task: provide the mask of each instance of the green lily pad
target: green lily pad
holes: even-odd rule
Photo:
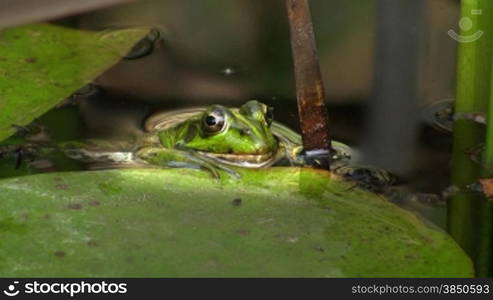
[[[39,24],[18,27],[0,31],[0,107],[0,142],[14,133],[13,125],[27,125],[35,118],[41,115],[66,98],[72,93],[91,81],[122,58],[136,42],[143,38],[148,32],[149,28],[132,28],[98,33],[45,24]]]
[[[374,194],[355,188],[349,183],[333,178],[327,172],[296,168],[271,168],[242,171],[242,180],[236,180],[225,175],[218,181],[203,171],[179,169],[122,170],[52,173],[0,180],[0,276],[20,277],[29,276],[133,276],[137,277],[170,276],[331,276],[338,277],[367,276],[458,277],[473,276],[471,261],[448,235]]]

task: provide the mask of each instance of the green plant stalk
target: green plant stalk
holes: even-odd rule
[[[491,64],[492,74],[490,80],[490,94],[488,106],[486,131],[485,146],[482,158],[483,168],[482,172],[482,176],[487,177],[493,177],[493,122],[492,117],[493,119],[493,55],[491,58]]]
[[[482,174],[482,167],[471,160],[470,150],[484,142],[484,126],[471,120],[460,119],[454,122],[454,133],[452,183],[462,191],[450,199],[448,207],[448,231],[475,261],[478,274],[485,274],[490,267],[484,267],[483,263],[488,260],[489,253],[484,251],[484,245],[488,245],[491,237],[484,234],[489,231],[490,221],[482,218],[487,218],[483,199],[478,195],[467,191],[466,186],[476,182]],[[459,47],[457,67],[457,80],[455,112],[460,114],[477,113],[487,113],[490,97],[490,82],[492,78],[492,68],[491,59],[493,52],[493,2],[488,0],[462,0],[462,20],[471,20],[471,28],[463,24],[460,36],[469,37],[478,32],[484,32],[480,38],[471,42],[460,42]]]
[[[491,276],[493,273],[492,251],[493,221],[493,203],[483,198],[480,202],[480,213],[479,236],[476,265],[476,272],[478,276],[484,277]],[[493,94],[493,56],[491,60],[492,72],[490,84],[490,96],[488,105],[485,144],[482,156],[481,173],[481,177],[485,178],[489,178],[493,177]]]

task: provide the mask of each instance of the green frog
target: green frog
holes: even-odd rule
[[[215,177],[220,177],[220,170],[239,178],[238,168],[262,168],[274,165],[304,165],[300,135],[283,125],[273,120],[273,108],[255,100],[250,100],[239,108],[228,108],[220,105],[157,113],[147,119],[144,126],[144,132],[135,136],[133,140],[118,141],[91,140],[80,142],[69,142],[61,143],[57,147],[69,158],[91,164],[91,169],[123,167],[172,168],[190,168],[207,170]],[[334,154],[332,160],[336,162],[344,162],[351,158],[351,149],[342,143],[333,142]]]

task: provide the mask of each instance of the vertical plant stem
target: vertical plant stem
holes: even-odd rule
[[[492,74],[490,80],[490,91],[488,107],[487,114],[487,122],[486,133],[485,146],[482,158],[483,168],[482,175],[486,177],[493,177],[493,55],[491,58],[491,66]]]
[[[290,35],[295,73],[298,107],[304,149],[307,156],[325,156],[330,157],[330,143],[329,128],[327,110],[325,104],[325,93],[316,48],[312,22],[308,4],[308,0],[286,0],[286,3],[290,28]],[[320,167],[329,169],[329,158]],[[313,161],[319,161],[317,158]]]
[[[480,202],[479,235],[478,248],[476,258],[476,272],[478,276],[485,277],[489,277],[493,275],[493,261],[492,257],[493,253],[493,202],[483,198]],[[493,177],[493,55],[490,60],[491,70],[492,74],[490,80],[490,92],[487,113],[487,119],[485,145],[482,155],[482,168],[481,176],[485,178],[489,178]]]
[[[484,142],[484,126],[468,119],[459,119],[454,122],[454,131],[452,183],[459,188],[460,192],[450,199],[448,206],[448,229],[450,233],[472,258],[475,263],[478,274],[484,274],[489,272],[489,257],[488,248],[492,237],[486,233],[490,231],[491,220],[486,220],[489,215],[489,207],[478,193],[468,192],[467,185],[477,182],[482,172],[482,167],[471,160],[470,150]],[[455,114],[486,113],[490,97],[490,83],[492,79],[492,67],[491,60],[493,52],[493,1],[487,0],[462,0],[460,25],[461,29],[460,35],[454,36],[459,43],[457,71],[457,81]]]

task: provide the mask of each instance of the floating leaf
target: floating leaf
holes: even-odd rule
[[[35,118],[44,113],[78,89],[90,82],[104,71],[120,60],[122,56],[126,54],[136,42],[143,38],[149,30],[145,28],[132,28],[101,33],[78,30],[46,24],[38,24],[7,29],[0,32],[0,142],[15,132],[11,125],[27,125]]]
[[[138,277],[169,276],[332,276],[336,277],[371,276],[463,277],[473,275],[470,260],[449,236],[378,196],[361,190],[322,171],[294,168],[273,168],[242,171],[242,180],[235,180],[225,175],[218,181],[203,171],[179,169],[155,170],[116,170],[41,174],[0,180],[0,275],[12,277],[53,276],[134,276]]]

